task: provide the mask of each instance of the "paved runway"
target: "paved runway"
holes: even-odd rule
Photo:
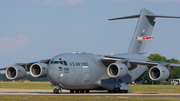
[[[0,89],[0,95],[16,95],[31,96],[141,96],[156,97],[180,97],[180,93],[155,93],[141,92],[137,92],[121,93],[107,93],[107,91],[90,91],[90,93],[77,93],[79,94],[75,93],[69,93],[69,90],[62,90],[64,91],[60,94],[53,94],[52,90],[39,90],[35,89],[37,90],[27,89]]]

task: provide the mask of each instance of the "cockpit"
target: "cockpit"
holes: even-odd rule
[[[63,60],[63,62],[60,57],[58,62],[57,60],[55,61],[52,60],[52,62],[51,60],[49,64],[60,64],[68,66],[66,65],[68,65],[66,61]]]
[[[66,61],[50,61],[50,64],[60,64],[68,66],[66,65],[68,65]]]

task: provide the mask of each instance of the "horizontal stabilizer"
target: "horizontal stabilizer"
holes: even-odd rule
[[[180,18],[180,17],[174,16],[167,16],[159,15],[149,14],[145,14],[146,17],[154,17],[167,18]]]
[[[134,15],[130,16],[122,17],[109,19],[107,20],[116,20],[125,19],[138,18],[139,18],[140,15]]]

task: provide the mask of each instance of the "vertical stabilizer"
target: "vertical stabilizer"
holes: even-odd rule
[[[129,53],[136,53],[143,54],[148,52],[150,47],[150,45],[152,41],[152,36],[151,36],[153,28],[154,28],[155,23],[154,19],[156,18],[152,17],[147,17],[146,14],[154,14],[150,11],[145,9],[142,9],[140,14],[138,23],[136,28],[135,31],[131,44],[129,48],[128,54]]]
[[[180,17],[171,16],[167,16],[157,15],[154,14],[150,11],[146,9],[142,9],[139,15],[128,16],[124,17],[109,19],[110,20],[117,20],[126,19],[135,18],[139,18],[136,29],[135,30],[135,31],[134,35],[132,39],[131,45],[130,45],[128,53],[130,53],[143,54],[148,52],[151,44],[152,40],[153,37],[151,36],[155,23],[155,21],[154,21],[156,17],[167,18],[180,18]]]

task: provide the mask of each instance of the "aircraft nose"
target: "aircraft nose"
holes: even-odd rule
[[[57,66],[49,65],[48,68],[47,75],[50,82],[54,84],[58,84],[58,72],[59,70]]]

